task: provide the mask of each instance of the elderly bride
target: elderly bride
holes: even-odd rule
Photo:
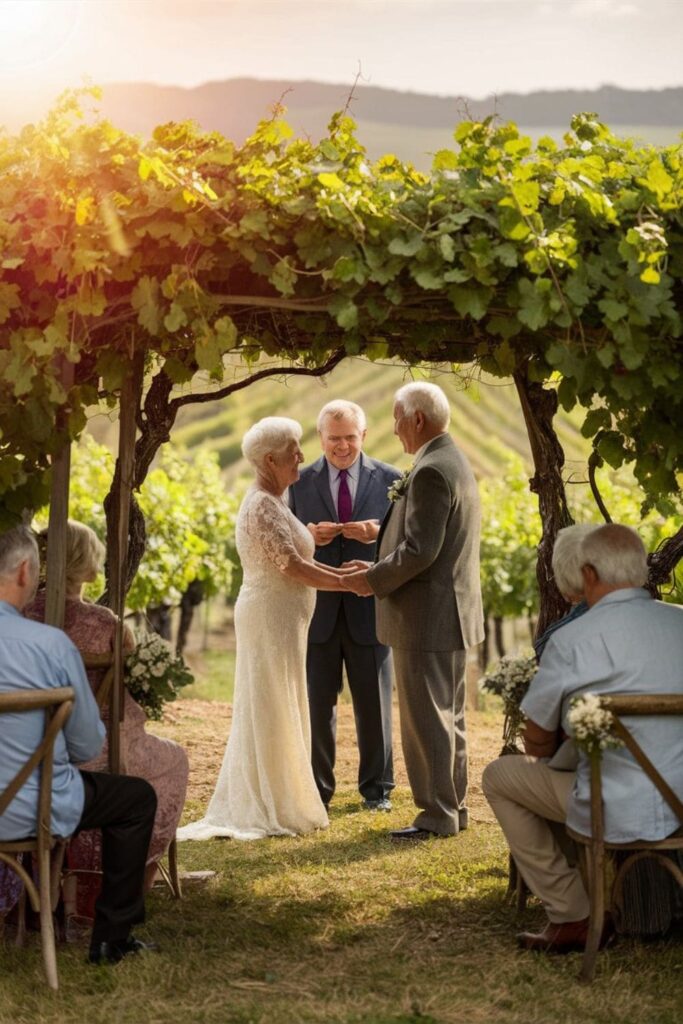
[[[247,840],[277,835],[293,835],[328,826],[328,817],[316,787],[310,764],[311,744],[305,665],[307,634],[315,603],[315,589],[341,590],[344,573],[313,561],[314,543],[310,533],[291,513],[282,495],[297,478],[303,457],[299,442],[303,431],[295,420],[279,417],[265,417],[247,430],[241,449],[256,471],[256,480],[246,494],[236,521],[236,542],[244,574],[235,609],[236,657],[235,684],[232,726],[217,784],[204,818],[178,830],[178,839],[203,839],[219,836]]]

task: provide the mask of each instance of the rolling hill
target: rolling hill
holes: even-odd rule
[[[358,402],[365,410],[368,418],[367,451],[373,456],[406,469],[411,461],[393,434],[393,391],[408,379],[406,368],[395,364],[375,364],[359,358],[345,360],[325,379],[298,377],[286,381],[266,380],[259,382],[221,402],[185,407],[173,432],[173,440],[191,450],[202,444],[217,452],[229,483],[248,469],[239,451],[241,437],[250,424],[264,415],[285,415],[299,419],[304,428],[303,447],[307,462],[318,457],[319,447],[315,424],[320,407],[333,398],[348,398]],[[468,456],[478,477],[493,476],[503,471],[509,452],[520,454],[531,470],[531,459],[525,426],[513,383],[484,376],[469,382],[466,377],[445,372],[435,378],[448,394],[453,412],[451,432]],[[584,479],[589,445],[580,433],[581,414],[561,414],[557,418],[556,427],[567,457],[567,472]]]
[[[649,143],[673,144],[683,128],[683,87],[654,90],[629,90],[607,85],[595,90],[540,91],[528,94],[506,93],[477,100],[459,96],[440,96],[358,85],[348,108],[358,124],[358,136],[373,160],[386,153],[393,153],[427,171],[433,152],[453,145],[452,128],[465,117],[479,119],[494,113],[504,120],[514,120],[524,133],[537,137],[547,135],[560,139],[575,112],[594,111],[619,134],[638,137]],[[297,135],[322,136],[332,113],[347,106],[351,84],[327,84],[316,82],[239,78],[188,88],[140,83],[111,83],[105,87],[101,110],[116,126],[147,137],[156,125],[170,121],[195,120],[203,129],[218,131],[240,144],[252,132],[260,119],[270,116],[271,106],[281,100],[287,108],[287,118]],[[15,130],[23,123],[22,106],[9,90],[0,97],[0,122]]]

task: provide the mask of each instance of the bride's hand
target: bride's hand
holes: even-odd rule
[[[372,563],[364,560],[357,559],[342,563],[341,569],[346,571],[353,572],[361,570],[365,571],[372,567]]]

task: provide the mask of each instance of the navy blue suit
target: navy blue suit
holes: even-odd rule
[[[312,763],[314,776],[323,802],[329,804],[335,789],[334,775],[337,701],[343,685],[342,671],[345,666],[353,703],[359,752],[359,791],[366,800],[378,800],[387,797],[394,785],[392,758],[391,723],[392,682],[390,648],[376,641],[374,597],[359,597],[351,593],[319,591],[309,631],[307,663],[307,679],[312,732]],[[323,456],[301,471],[300,479],[289,488],[289,504],[295,515],[304,524],[339,520],[330,488],[327,459]],[[383,519],[389,506],[387,489],[400,474],[393,466],[371,459],[361,451],[359,476],[351,520]],[[315,557],[320,563],[338,567],[344,562],[359,559],[372,562],[375,557],[375,543],[366,544],[338,535],[328,544],[316,548]]]

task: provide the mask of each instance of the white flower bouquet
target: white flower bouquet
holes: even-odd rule
[[[519,707],[537,670],[537,662],[533,653],[522,657],[503,656],[495,670],[486,674],[480,682],[481,689],[501,697],[505,715],[503,734],[503,752],[518,752],[517,742],[524,722],[524,716]]]
[[[138,704],[142,706],[148,718],[158,720],[162,718],[164,704],[177,698],[179,689],[194,682],[194,678],[181,657],[174,652],[171,646],[156,633],[145,633],[139,636],[135,649],[126,658],[124,664],[124,680],[129,691]]]
[[[590,755],[596,754],[608,748],[615,748],[623,745],[621,739],[613,733],[613,716],[607,709],[602,707],[600,696],[594,693],[589,692],[573,699],[567,717],[568,723],[571,728],[574,740],[577,746],[586,753]]]
[[[404,471],[403,471],[401,475],[392,482],[387,491],[387,496],[390,502],[394,503],[400,499],[405,493],[412,468]]]

